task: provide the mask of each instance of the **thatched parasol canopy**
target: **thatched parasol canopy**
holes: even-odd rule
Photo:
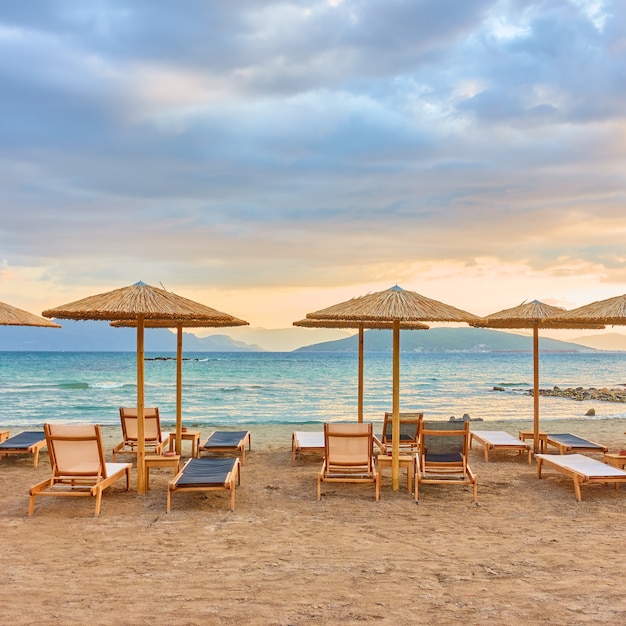
[[[15,326],[28,326],[43,327],[60,328],[60,325],[26,311],[0,301],[0,325]]]
[[[380,322],[392,322],[397,320],[407,322],[415,321],[428,322],[470,322],[479,318],[475,315],[454,307],[407,290],[395,286],[384,291],[369,294],[308,314],[306,318],[334,320]]]
[[[315,319],[308,317],[292,323],[295,326],[313,328],[361,329],[393,329],[393,322],[371,321],[362,321],[331,319]],[[428,325],[415,321],[410,322],[400,322],[400,330],[426,330],[430,328]]]
[[[216,323],[233,322],[233,325],[246,324],[242,320],[177,295],[171,292],[148,285],[140,281],[133,285],[82,299],[71,303],[47,310],[42,313],[45,317],[79,320],[99,320],[114,321],[133,320],[137,327],[137,402],[138,424],[137,485],[138,493],[143,494],[146,490],[145,457],[144,402],[144,328],[147,320],[180,322],[185,320],[190,322],[209,321]]]
[[[81,320],[136,320],[140,314],[146,320],[199,320],[230,321],[236,318],[168,291],[139,282],[131,286],[92,296],[42,312],[45,317]]]
[[[555,321],[562,322],[573,322],[612,325],[626,325],[626,294],[599,301],[594,302],[560,314],[556,317]]]
[[[477,327],[511,329],[535,328],[534,327],[549,329],[570,329],[603,328],[596,323],[592,326],[583,322],[572,320],[566,320],[559,318],[567,313],[565,309],[543,303],[537,300],[529,302],[485,316],[474,322],[470,322],[471,326]]]
[[[538,453],[539,441],[539,353],[538,332],[539,328],[548,329],[569,329],[604,328],[596,323],[591,325],[575,321],[561,320],[554,316],[560,316],[565,313],[565,309],[542,303],[536,300],[491,314],[470,323],[470,326],[488,328],[511,329],[533,329],[533,354],[534,376],[533,382],[534,426],[534,451]]]
[[[358,413],[357,411],[358,422],[363,422],[363,391],[364,387],[363,383],[364,373],[364,329],[393,329],[393,322],[372,321],[368,322],[362,322],[342,320],[326,320],[320,319],[306,318],[292,323],[295,326],[313,328],[346,328],[359,330],[358,345]],[[400,322],[400,330],[428,330],[429,326],[420,322]]]
[[[154,319],[146,320],[144,326],[150,328],[177,328],[177,362],[176,370],[177,374],[176,391],[176,453],[181,455],[182,441],[182,362],[183,328],[230,327],[237,326],[248,325],[248,322],[228,315],[229,319],[218,320],[214,319],[200,319],[179,321]],[[137,327],[137,320],[124,320],[110,323],[115,327]]]
[[[306,319],[367,323],[369,328],[386,328],[390,322],[393,330],[393,357],[392,454],[392,490],[397,491],[399,487],[399,404],[400,369],[400,329],[402,323],[423,322],[470,322],[479,319],[478,316],[411,291],[405,291],[397,285],[387,290],[369,294],[308,314]]]

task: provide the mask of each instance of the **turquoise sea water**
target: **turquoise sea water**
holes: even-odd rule
[[[187,424],[223,426],[272,423],[302,424],[356,419],[357,406],[357,354],[297,353],[186,353],[183,368],[183,418]],[[118,406],[136,406],[136,358],[134,353],[0,352],[0,426],[36,427],[45,422],[81,422],[119,425]],[[401,359],[401,410],[421,410],[434,419],[467,414],[487,420],[533,419],[532,397],[522,392],[532,387],[532,354],[522,353],[403,353]],[[611,387],[626,383],[626,353],[541,354],[540,387],[562,386]],[[365,353],[365,420],[379,421],[391,406],[391,354]],[[146,406],[159,406],[164,424],[175,422],[176,364],[174,360],[145,360]],[[541,419],[581,417],[592,406],[599,417],[626,417],[626,405],[613,403],[581,402],[557,398],[540,398]],[[174,354],[158,353],[146,357],[174,357]],[[506,392],[493,392],[493,386],[505,386]]]

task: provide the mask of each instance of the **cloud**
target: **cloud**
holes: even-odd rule
[[[459,3],[455,0],[310,0],[304,3],[242,0],[235,3],[188,1],[177,4],[154,0],[129,3],[111,0],[91,3],[56,2],[12,3],[0,15],[0,245],[11,276],[23,275],[50,290],[106,282],[158,282],[214,285],[225,289],[342,288],[409,280],[434,263],[475,280],[488,275],[494,262],[557,281],[580,272],[584,281],[617,284],[624,280],[623,232],[626,78],[626,10],[622,2],[489,0]]]

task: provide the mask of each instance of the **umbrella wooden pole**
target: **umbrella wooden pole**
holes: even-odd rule
[[[399,491],[399,444],[400,434],[399,411],[400,366],[400,324],[399,320],[394,320],[393,325],[393,379],[392,386],[393,390],[392,411],[392,491]]]
[[[177,380],[176,393],[176,447],[175,445],[176,454],[180,455],[182,448],[182,357],[183,335],[183,326],[179,323],[177,327],[177,352],[176,375]]]
[[[534,413],[534,421],[533,436],[534,451],[536,454],[539,450],[539,351],[538,328],[536,325],[533,329],[533,351],[534,379],[533,383],[534,387],[533,399]]]
[[[363,324],[359,324],[358,351],[358,356],[359,360],[358,367],[358,422],[363,423],[363,413],[364,381],[364,328]]]
[[[138,494],[145,494],[146,490],[145,461],[145,431],[144,366],[144,315],[139,315],[137,319],[137,425],[137,434],[138,438],[137,447],[137,490]]]

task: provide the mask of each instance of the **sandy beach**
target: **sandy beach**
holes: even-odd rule
[[[0,462],[0,526],[3,539],[0,612],[3,623],[19,624],[255,624],[466,623],[596,624],[618,622],[626,617],[622,559],[626,536],[626,490],[606,485],[583,486],[583,502],[576,503],[572,481],[548,469],[540,482],[535,469],[514,453],[494,453],[485,464],[481,445],[469,453],[479,484],[479,505],[472,504],[470,490],[457,486],[424,486],[421,502],[416,506],[402,477],[400,492],[391,491],[390,471],[385,470],[380,503],[376,503],[370,485],[325,485],[321,502],[316,501],[316,477],[322,457],[310,453],[291,465],[291,436],[294,426],[252,426],[252,452],[247,456],[234,512],[229,512],[227,492],[175,494],[171,513],[165,511],[166,486],[173,472],[162,468],[151,470],[151,488],[146,496],[124,491],[122,480],[104,493],[101,517],[93,517],[93,498],[38,499],[33,518],[27,516],[29,486],[49,476],[49,463],[45,451],[36,470],[31,456],[3,458]],[[626,419],[550,422],[551,432],[573,432],[608,445],[612,452],[626,446]],[[503,429],[513,434],[530,427],[530,422],[482,423],[476,429]],[[103,428],[107,454],[121,436],[118,428]]]

